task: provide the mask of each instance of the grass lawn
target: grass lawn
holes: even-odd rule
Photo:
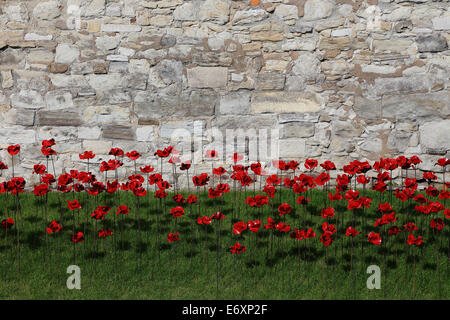
[[[16,199],[10,195],[8,209],[6,213],[6,195],[0,195],[0,212],[1,220],[11,216],[17,223],[7,231],[0,229],[0,299],[440,299],[450,299],[450,287],[448,264],[449,223],[439,234],[434,234],[428,222],[438,215],[425,216],[414,211],[412,201],[409,208],[394,197],[391,203],[399,219],[394,224],[402,227],[407,222],[415,222],[420,229],[413,234],[423,236],[423,246],[409,246],[405,241],[408,233],[404,231],[395,236],[387,236],[387,227],[373,227],[374,221],[382,216],[377,210],[380,194],[375,192],[365,192],[373,198],[371,208],[353,213],[346,209],[346,200],[328,202],[325,191],[312,190],[307,194],[312,199],[306,207],[296,203],[292,192],[286,190],[276,194],[272,204],[258,209],[245,205],[246,194],[253,196],[253,189],[246,192],[231,192],[218,199],[209,199],[206,194],[201,194],[201,200],[190,209],[190,205],[184,204],[185,214],[176,220],[169,214],[170,208],[177,206],[170,193],[160,210],[159,201],[150,194],[137,200],[132,193],[123,192],[95,197],[85,194],[62,194],[53,192],[48,195],[48,209],[46,214],[40,199],[31,194],[20,194],[20,216],[16,209]],[[263,229],[268,216],[298,228],[313,228],[317,235],[312,239],[298,241],[289,237],[290,232],[284,233]],[[333,205],[337,216],[326,220],[338,227],[334,242],[326,248],[319,240],[324,220],[320,215],[321,208]],[[67,201],[74,197],[79,200],[83,208],[75,213],[75,231],[84,231],[84,241],[74,245],[70,240],[74,226],[73,214],[67,207]],[[66,288],[67,267],[74,264],[81,268],[81,290],[70,290]],[[234,222],[261,219],[262,227],[256,234],[246,229],[239,237],[232,232]],[[378,265],[381,269],[381,289],[369,290],[365,284],[369,275],[366,270],[369,265]],[[220,210],[227,217],[219,223],[215,221],[210,225],[197,225],[197,216],[210,215]],[[89,216],[97,205],[108,205],[112,207],[105,220],[96,221]],[[64,228],[61,232],[47,235],[45,231],[50,220],[58,220]],[[380,233],[383,241],[379,247],[367,241],[367,235],[371,230]],[[278,215],[278,205],[284,201],[295,207],[294,211],[282,217]],[[238,241],[247,247],[244,253],[232,255],[227,249]],[[95,239],[100,228],[111,228],[115,235],[106,238]],[[349,224],[362,232],[352,240],[344,234]],[[117,204],[127,204],[130,209],[130,214],[116,216]],[[166,234],[179,230],[180,241],[168,243]],[[389,192],[385,192],[380,202],[390,201]],[[18,271],[18,244],[20,249],[20,275]],[[440,291],[437,283],[440,274]]]

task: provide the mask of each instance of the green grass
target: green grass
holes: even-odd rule
[[[177,221],[181,242],[167,243],[166,235],[175,230],[174,219],[167,212],[176,205],[168,194],[165,210],[158,209],[158,201],[151,195],[140,199],[140,224],[137,217],[136,200],[132,194],[123,192],[105,198],[103,194],[96,199],[85,194],[75,196],[84,206],[76,216],[76,231],[85,231],[85,241],[76,245],[76,262],[74,255],[74,246],[70,241],[73,225],[72,214],[67,208],[66,199],[71,200],[74,195],[49,193],[47,221],[58,220],[63,224],[63,232],[46,236],[45,214],[33,194],[20,194],[20,218],[16,218],[16,201],[9,195],[8,215],[16,219],[16,225],[6,233],[1,229],[0,299],[440,299],[449,299],[450,288],[447,254],[448,250],[449,226],[445,227],[441,234],[433,235],[429,226],[430,217],[421,216],[394,198],[393,207],[399,217],[398,226],[413,220],[421,229],[415,235],[423,235],[425,243],[422,247],[410,247],[405,243],[406,232],[388,239],[385,229],[373,227],[374,220],[382,215],[376,211],[379,198],[378,193],[368,192],[373,199],[371,208],[364,213],[357,211],[354,225],[361,233],[354,241],[351,272],[350,263],[351,242],[345,235],[345,228],[352,224],[352,213],[346,209],[346,201],[327,203],[336,209],[338,220],[327,219],[339,228],[332,246],[324,247],[318,239],[322,233],[320,211],[326,205],[324,192],[317,190],[308,194],[313,200],[302,209],[300,217],[293,212],[284,219],[291,227],[313,228],[317,235],[314,239],[297,241],[275,230],[272,243],[270,233],[262,227],[256,235],[247,229],[240,238],[232,233],[232,222],[261,218],[263,225],[270,216],[281,222],[277,209],[279,203],[286,202],[296,206],[295,213],[299,210],[290,192],[283,192],[280,199],[276,196],[272,209],[270,205],[258,210],[244,206],[245,195],[231,192],[220,199],[208,199],[203,193],[200,206],[193,205],[193,214],[185,204],[185,215]],[[113,207],[104,221],[98,221],[97,230],[104,226],[114,230],[114,235],[106,239],[94,240],[95,221],[89,216],[95,206],[106,204]],[[200,210],[201,215],[210,215],[220,209],[226,216],[220,227],[220,247],[217,251],[218,222],[209,226],[197,225],[196,220]],[[67,277],[66,268],[74,263],[81,268],[81,290],[69,290],[66,286]],[[366,286],[368,266],[373,264],[381,267],[381,290],[369,290]],[[367,232],[382,230],[383,245],[377,247],[367,241]],[[240,255],[232,255],[227,249],[238,241],[245,245],[248,249]],[[120,204],[126,204],[131,208],[129,216],[114,216],[120,197]],[[0,216],[2,220],[6,217],[5,195],[0,195]],[[20,275],[18,271],[17,227],[19,227],[20,249]],[[438,271],[441,279],[440,293],[438,287]],[[385,193],[383,201],[389,200],[389,193]],[[206,251],[208,258],[208,270],[206,270]],[[247,191],[247,195],[253,195],[253,191]],[[206,246],[206,230],[209,240]]]

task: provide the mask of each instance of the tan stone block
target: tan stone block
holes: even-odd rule
[[[273,91],[269,92],[253,93],[251,101],[251,113],[293,113],[318,112],[321,108],[322,102],[320,97],[318,94],[311,92],[287,92]]]
[[[99,21],[91,20],[92,21],[88,21],[88,26],[87,28],[88,32],[100,32],[101,24]]]
[[[250,34],[250,39],[254,41],[280,41],[284,39],[283,33],[279,32],[271,31],[263,31],[259,32],[255,32]]]

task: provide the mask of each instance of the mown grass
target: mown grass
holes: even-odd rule
[[[20,194],[18,212],[16,199],[10,195],[8,209],[6,213],[6,195],[0,195],[0,215],[2,220],[8,216],[16,219],[16,224],[7,233],[1,229],[0,299],[448,299],[450,295],[448,264],[449,227],[435,235],[429,226],[429,220],[437,216],[422,216],[413,211],[413,203],[402,203],[394,198],[392,204],[399,217],[398,226],[411,221],[420,227],[414,234],[424,236],[424,244],[420,247],[409,247],[405,241],[407,233],[403,232],[393,238],[385,235],[387,229],[373,226],[375,219],[382,216],[376,209],[379,201],[391,201],[387,191],[381,199],[378,193],[366,191],[366,195],[373,197],[371,208],[353,214],[346,209],[346,201],[327,202],[326,193],[317,189],[307,194],[313,199],[307,206],[300,209],[291,192],[285,190],[271,200],[273,204],[258,210],[245,206],[245,196],[254,194],[253,189],[246,192],[230,192],[220,199],[208,199],[206,194],[201,193],[201,201],[191,208],[184,204],[185,215],[176,222],[168,213],[175,204],[170,194],[162,204],[150,194],[138,200],[130,193],[123,192],[95,197],[84,194],[49,194],[47,213],[42,202],[32,194]],[[290,238],[289,233],[271,232],[262,228],[255,234],[246,229],[240,237],[232,233],[233,222],[261,219],[264,226],[269,216],[298,228],[313,227],[317,235],[314,239],[299,241]],[[329,205],[336,209],[337,216],[327,220],[337,226],[338,232],[332,245],[326,248],[319,240],[323,220],[319,210]],[[73,228],[73,219],[65,201],[78,198],[83,207],[75,216],[75,231],[84,231],[85,241],[74,246],[70,239]],[[81,268],[81,290],[69,290],[66,286],[67,277],[66,268],[74,264]],[[365,284],[369,276],[366,272],[368,265],[378,265],[381,269],[381,290],[369,290]],[[209,215],[219,210],[227,217],[219,224],[215,221],[209,226],[197,225],[196,218],[200,215]],[[108,205],[113,207],[104,221],[95,222],[89,215],[97,205]],[[57,220],[63,225],[63,231],[57,234],[45,235],[46,221]],[[295,211],[284,217],[278,217],[277,207],[283,201],[295,206]],[[382,232],[383,245],[377,247],[366,240],[369,231]],[[114,236],[104,239],[94,239],[95,231],[103,227],[113,228]],[[236,242],[244,244],[248,249],[240,255],[232,255],[227,249]],[[344,235],[348,225],[354,225],[361,233],[352,241]],[[126,204],[131,208],[128,216],[115,216],[118,204]],[[176,230],[180,232],[181,242],[167,243],[166,235]],[[20,246],[20,274],[17,251]]]

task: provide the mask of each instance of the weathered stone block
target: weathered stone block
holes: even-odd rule
[[[52,91],[51,91],[46,94],[45,98],[46,102],[46,105],[49,110],[57,110],[64,109],[73,108],[74,105],[72,99],[72,95],[70,92]]]
[[[425,152],[430,153],[444,154],[450,150],[450,119],[434,121],[424,123],[419,127],[420,133],[420,143],[422,148]]]
[[[61,12],[60,13],[59,7],[60,3],[57,1],[55,1],[51,0],[53,1],[39,2],[33,10],[33,16],[39,19],[46,20],[50,20],[60,16]]]
[[[316,112],[321,109],[322,102],[320,97],[318,94],[310,92],[265,92],[261,93],[253,93],[251,101],[251,111],[254,113],[293,113]]]
[[[137,32],[141,31],[142,27],[137,25],[125,24],[102,24],[101,27],[101,31],[104,32]]]
[[[212,116],[214,114],[214,110],[218,97],[215,92],[207,90],[203,90],[201,91],[195,91],[191,93],[185,92],[179,95],[163,96],[159,96],[153,93],[141,92],[138,93],[135,98],[134,109],[140,120],[159,119],[167,117],[173,118],[186,117]]]
[[[37,124],[41,126],[78,126],[82,123],[78,113],[72,112],[50,111],[38,111],[37,116]]]
[[[89,150],[94,152],[95,154],[100,155],[107,155],[112,147],[112,141],[96,140],[85,140],[82,142],[82,146],[83,150]]]
[[[219,108],[220,114],[248,114],[250,107],[250,92],[245,90],[245,91],[242,90],[237,92],[229,93],[223,96],[221,96],[220,101]]]
[[[442,36],[435,34],[433,35],[423,35],[418,37],[416,41],[418,46],[418,51],[421,52],[438,52],[443,51],[447,49],[447,43],[446,39]]]
[[[45,107],[45,105],[44,100],[42,96],[39,92],[32,90],[22,90],[18,93],[16,93],[12,94],[10,98],[12,107],[16,108],[33,109],[37,109]]]
[[[308,156],[310,156],[306,154],[306,141],[303,139],[283,139],[279,140],[279,154],[280,158],[288,160],[293,159],[297,159],[302,158]]]
[[[448,16],[443,15],[445,16],[436,17],[432,19],[433,29],[436,30],[450,30],[450,16],[446,15]]]
[[[64,44],[59,44],[56,49],[56,51],[55,62],[61,64],[70,64],[75,61],[79,57],[80,53],[80,51],[78,47],[74,45],[71,45],[63,43]]]
[[[195,67],[187,70],[188,83],[190,87],[199,88],[220,88],[225,87],[227,83],[228,75],[227,68],[221,67]]]
[[[332,14],[334,6],[334,2],[327,0],[309,0],[305,3],[304,10],[304,19],[307,20],[314,20],[323,19],[328,17]]]
[[[205,0],[200,7],[198,14],[200,21],[210,21],[214,22],[218,24],[224,24],[229,21],[230,1],[228,0]]]
[[[96,127],[94,126],[92,127],[79,127],[78,130],[78,139],[96,140],[100,138],[102,132],[100,127]]]
[[[355,98],[355,102],[353,106],[353,109],[358,116],[364,119],[379,119],[381,115],[381,100],[373,100],[365,98],[360,96],[356,96]]]
[[[262,72],[257,75],[256,82],[256,89],[259,90],[281,90],[284,88],[285,80],[285,74],[281,72]]]
[[[282,128],[281,134],[281,138],[306,138],[314,136],[315,130],[315,125],[314,123],[306,122],[291,122],[283,125]]]
[[[103,139],[111,139],[130,140],[134,140],[135,136],[133,128],[128,126],[116,125],[109,125],[103,127]]]
[[[264,10],[257,8],[255,9],[237,11],[234,16],[232,22],[232,24],[237,25],[243,25],[261,21],[267,18],[268,18],[269,14]]]

